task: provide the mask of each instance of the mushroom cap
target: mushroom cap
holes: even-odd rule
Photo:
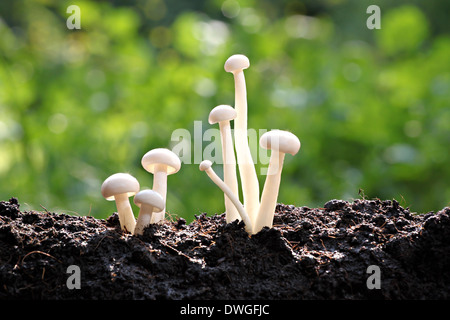
[[[212,162],[209,160],[205,160],[201,162],[199,166],[200,171],[204,171],[208,169],[212,166]]]
[[[138,180],[134,177],[127,173],[116,173],[107,178],[103,183],[101,187],[101,192],[104,198],[109,201],[114,200],[114,196],[120,194],[125,194],[129,197],[139,192],[140,186]]]
[[[236,118],[237,114],[236,110],[232,107],[228,105],[219,105],[212,109],[209,115],[209,119],[208,120],[210,124],[214,124],[223,121],[228,121]]]
[[[250,65],[249,59],[244,55],[240,54],[235,54],[237,55],[233,55],[227,59],[225,63],[224,68],[226,72],[232,72],[240,70],[247,69]]]
[[[162,148],[156,148],[146,153],[142,158],[141,163],[145,170],[149,172],[154,174],[158,167],[161,165],[165,166],[167,174],[173,174],[179,171],[181,167],[181,162],[179,158],[175,153],[168,149]]]
[[[144,190],[140,191],[135,195],[134,199],[134,203],[139,207],[143,204],[145,204],[153,206],[154,210],[152,211],[160,211],[164,209],[165,207],[165,202],[161,195],[157,192],[153,190],[147,189],[149,190]]]
[[[266,149],[276,150],[280,152],[287,153],[294,155],[298,152],[301,146],[300,140],[296,136],[290,132],[281,130],[272,130],[267,132],[262,135],[260,139],[260,146]]]

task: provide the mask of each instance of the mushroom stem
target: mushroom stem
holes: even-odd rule
[[[212,181],[221,189],[234,205],[245,224],[245,228],[247,232],[251,234],[253,229],[251,220],[244,208],[242,204],[237,197],[225,183],[225,182],[220,179],[211,167],[211,162],[208,160],[204,160],[200,165],[200,170],[205,171]]]
[[[166,167],[164,166],[158,165],[155,170],[153,184],[153,191],[155,191],[159,193],[162,197],[164,201],[164,203],[166,202],[167,192],[167,174]],[[156,212],[152,215],[152,219],[151,223],[157,223],[163,221],[165,217],[165,206],[161,211],[157,212]]]
[[[257,218],[254,227],[253,232],[255,233],[259,232],[262,228],[266,226],[270,228],[273,226],[273,219],[278,197],[280,183],[281,179],[281,175],[285,154],[285,153],[280,152],[273,150],[272,151],[266,178],[261,198],[261,201]]]
[[[142,235],[144,230],[146,226],[150,225],[153,215],[153,207],[149,206],[151,208],[143,208],[144,206],[143,204],[139,213],[136,225],[134,232],[135,235]],[[150,213],[147,214],[143,213],[144,210]]]
[[[133,234],[136,223],[128,197],[128,195],[124,193],[125,194],[118,194],[114,196],[119,217],[119,221],[121,222],[121,226],[122,230],[125,230]]]
[[[146,227],[152,223],[152,219],[154,215],[153,212],[154,207],[152,205],[142,204],[141,205],[136,225],[134,232],[135,235],[142,235],[145,228]]]
[[[235,137],[235,144],[238,163],[242,186],[244,205],[246,211],[249,215],[253,223],[256,218],[257,212],[259,208],[259,185],[257,176],[250,149],[248,144],[247,129],[247,99],[246,86],[243,68],[232,67],[233,61],[238,61],[241,63],[247,63],[246,68],[249,65],[248,60],[245,56],[239,55],[234,55],[227,60],[226,65],[230,63],[230,69],[226,68],[228,71],[233,73],[235,84],[235,107],[237,114],[235,121],[235,129],[234,133]]]
[[[239,193],[238,184],[236,173],[236,164],[230,123],[229,121],[224,121],[219,123],[219,127],[221,132],[221,137],[223,158],[223,162],[224,180],[225,184],[229,187],[232,193],[237,197]],[[237,219],[240,220],[241,218],[235,206],[229,198],[225,196],[226,221],[229,223]]]

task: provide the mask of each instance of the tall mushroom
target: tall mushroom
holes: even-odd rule
[[[154,211],[160,211],[164,209],[165,205],[164,200],[160,194],[155,191],[151,190],[142,190],[136,194],[134,198],[134,202],[140,209],[138,217],[134,231],[134,235],[142,235],[145,227],[151,223],[152,217]]]
[[[301,144],[298,138],[293,134],[289,132],[280,130],[273,130],[263,134],[260,139],[260,146],[266,149],[271,149],[271,154],[265,183],[262,194],[260,207],[254,228],[254,233],[258,232],[265,226],[272,227],[273,223],[273,218],[278,196],[280,182],[285,153],[288,153],[294,155],[299,151]]]
[[[135,195],[139,191],[140,187],[139,183],[136,178],[126,173],[116,173],[107,178],[103,183],[101,187],[101,193],[106,200],[111,201],[115,200],[120,223],[122,229],[133,234],[136,222],[128,197]]]
[[[167,190],[167,176],[175,173],[179,171],[181,167],[181,162],[177,155],[168,149],[162,148],[159,148],[148,151],[142,158],[141,163],[144,169],[154,175],[153,186],[153,190],[159,193],[162,197],[166,204]],[[157,223],[163,220],[165,216],[165,206],[162,210],[154,214],[153,215],[151,223]]]
[[[236,173],[236,163],[233,142],[231,131],[230,120],[236,119],[236,110],[228,105],[218,105],[209,113],[209,123],[212,124],[219,123],[219,127],[221,136],[222,151],[224,179],[225,184],[229,187],[232,193],[238,197],[239,193],[238,184]],[[225,202],[226,220],[228,223],[240,218],[238,211],[229,198],[225,196]]]
[[[247,129],[247,97],[245,79],[243,70],[248,68],[250,65],[249,59],[245,56],[241,54],[237,54],[228,58],[224,66],[225,71],[233,74],[235,82],[235,107],[237,114],[235,121],[234,133],[235,139],[235,144],[238,163],[242,186],[245,209],[253,223],[255,221],[259,206],[259,185],[257,176],[250,149],[248,144]]]
[[[247,232],[251,233],[253,229],[252,227],[252,223],[242,204],[237,197],[225,183],[225,182],[220,179],[217,175],[212,168],[212,162],[209,160],[205,160],[200,163],[199,168],[201,171],[205,171],[210,178],[224,193],[228,197],[235,207],[245,224]]]

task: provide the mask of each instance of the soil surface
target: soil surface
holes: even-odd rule
[[[323,208],[297,207],[279,204],[276,209],[273,229],[266,228],[251,237],[245,232],[243,224],[236,221],[227,225],[223,215],[208,216],[203,213],[188,225],[183,218],[148,227],[142,237],[136,237],[121,231],[116,212],[104,221],[87,216],[76,216],[35,211],[21,212],[16,198],[0,202],[0,299],[186,299],[199,300],[237,299],[252,300],[325,299],[450,299],[450,207],[437,212],[417,215],[400,206],[397,201],[359,200],[352,202],[337,200],[328,201]],[[375,283],[373,270],[369,266],[379,267],[380,288],[368,289],[368,282]],[[68,266],[78,266],[80,271],[80,289],[68,289],[76,282],[72,276],[76,275]]]

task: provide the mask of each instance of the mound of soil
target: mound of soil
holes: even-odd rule
[[[14,198],[0,203],[0,299],[187,299],[198,300],[235,299],[254,300],[321,299],[450,299],[450,208],[445,208],[439,212],[417,215],[400,206],[397,201],[359,200],[352,202],[331,200],[321,208],[296,207],[282,204],[277,205],[273,229],[266,228],[251,237],[245,232],[243,224],[236,221],[227,225],[223,215],[208,216],[203,213],[188,225],[183,218],[148,227],[143,236],[137,237],[121,232],[117,215],[113,214],[106,220],[46,212],[20,212],[18,200]],[[368,286],[373,274],[369,266],[379,267],[379,289]],[[79,289],[73,287],[71,266],[79,267]]]

